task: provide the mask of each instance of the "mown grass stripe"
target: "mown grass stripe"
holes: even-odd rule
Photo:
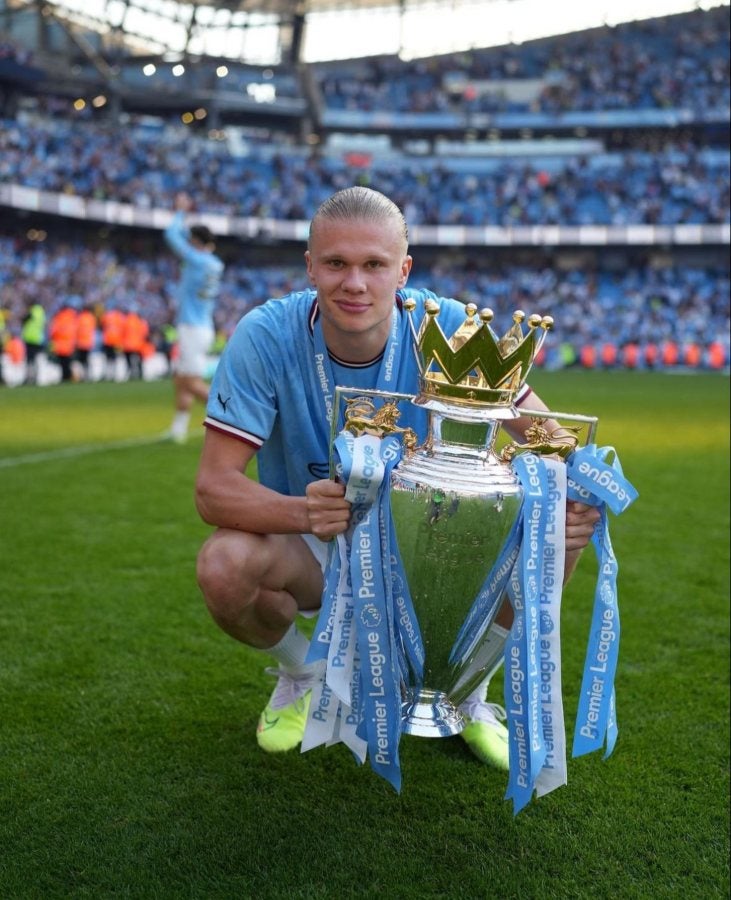
[[[145,436],[102,444],[69,446],[47,451],[13,457],[0,458],[0,468],[9,468],[18,466],[65,459],[72,459],[91,454],[147,445],[161,442],[167,440],[167,436],[161,435]]]

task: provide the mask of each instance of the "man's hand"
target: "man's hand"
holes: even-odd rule
[[[586,547],[591,540],[596,525],[600,518],[600,514],[598,508],[576,501],[567,501],[566,508],[566,527],[565,531],[567,551],[579,551]]]
[[[346,530],[350,519],[351,504],[344,499],[345,485],[326,479],[310,483],[306,489],[307,510],[310,524],[311,533],[321,540],[326,541]]]

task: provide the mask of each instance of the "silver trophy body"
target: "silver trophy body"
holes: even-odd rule
[[[437,324],[438,304],[427,300],[420,329],[411,328],[421,372],[419,395],[382,395],[388,401],[376,412],[376,390],[363,403],[356,395],[345,415],[346,428],[356,435],[364,433],[382,435],[403,432],[404,456],[390,475],[390,504],[400,559],[423,642],[424,668],[420,680],[413,674],[402,690],[402,731],[435,738],[459,733],[467,723],[458,707],[481,682],[501,656],[502,646],[489,638],[503,598],[481,612],[470,639],[452,653],[466,619],[500,553],[521,509],[523,490],[509,460],[521,449],[562,454],[576,445],[574,436],[555,438],[543,429],[544,414],[516,410],[514,403],[553,319],[534,315],[527,320],[528,332],[523,332],[523,311],[514,312],[512,327],[499,339],[490,327],[493,311],[467,304],[465,323],[449,338]],[[427,439],[418,447],[414,431],[396,426],[398,401],[411,402],[428,412]],[[526,431],[527,444],[508,444],[498,455],[496,443],[501,425],[521,415],[533,416],[533,426]],[[408,313],[414,312],[414,300],[403,303]]]
[[[439,410],[430,408],[427,440],[402,459],[392,474],[390,488],[391,508],[400,556],[423,640],[425,665],[422,684],[407,684],[402,708],[404,732],[421,736],[445,736],[459,733],[466,723],[457,706],[484,677],[478,645],[462,663],[449,662],[453,644],[517,517],[522,499],[522,489],[511,467],[495,453],[495,444],[501,420],[518,415],[511,409],[474,411],[467,417],[465,409],[439,403]],[[497,611],[497,607],[483,624],[483,639]]]

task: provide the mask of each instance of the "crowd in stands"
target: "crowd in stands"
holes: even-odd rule
[[[145,209],[169,209],[180,190],[195,196],[198,212],[293,221],[306,220],[324,199],[342,187],[362,183],[388,194],[401,206],[410,225],[625,225],[728,224],[731,220],[731,168],[727,145],[710,147],[696,134],[669,129],[652,153],[640,150],[520,157],[348,153],[296,144],[291,135],[212,140],[202,131],[129,117],[119,121],[85,112],[76,117],[61,100],[45,97],[34,112],[0,121],[0,184],[15,184],[75,197],[119,201]],[[383,58],[317,66],[313,70],[327,108],[375,112],[494,111],[563,113],[568,110],[683,109],[697,113],[729,107],[729,19],[726,7],[523,44],[410,62]],[[553,315],[558,322],[544,364],[667,365],[685,361],[685,348],[703,348],[699,364],[709,364],[708,347],[721,347],[713,358],[729,365],[729,265],[702,266],[677,259],[674,265],[630,264],[619,270],[518,265],[487,251],[463,251],[470,263],[417,263],[410,284],[435,286],[442,294],[493,307],[500,318],[517,308]],[[101,349],[102,315],[114,309],[129,315],[137,308],[150,326],[149,344],[165,346],[178,262],[165,250],[158,232],[150,232],[146,246],[133,253],[111,242],[51,239],[37,244],[15,234],[0,235],[0,310],[5,341],[19,340],[29,307],[40,304],[51,322],[63,305],[91,309],[97,317],[96,346]],[[307,287],[303,265],[253,266],[241,257],[228,259],[216,324],[224,340],[246,310],[270,297]],[[535,78],[538,92],[527,102],[500,90],[500,81]],[[18,59],[17,50],[0,39],[0,58]]]
[[[119,200],[144,208],[170,208],[175,194],[185,189],[197,198],[198,210],[243,217],[269,217],[282,220],[304,220],[331,192],[354,183],[368,185],[387,194],[403,207],[411,224],[516,225],[534,224],[597,225],[729,223],[730,171],[728,153],[699,148],[691,142],[669,145],[657,155],[639,152],[530,161],[517,159],[464,162],[457,171],[448,160],[362,160],[354,164],[345,156],[306,155],[287,147],[272,155],[269,146],[253,146],[245,157],[231,154],[224,145],[172,128],[158,132],[141,127],[124,128],[46,119],[34,124],[6,120],[0,132],[0,181],[86,198]]]
[[[510,158],[387,157],[309,152],[273,135],[263,142],[250,141],[245,149],[174,124],[154,129],[139,124],[47,116],[0,121],[0,181],[87,198],[119,200],[140,207],[170,208],[175,193],[185,190],[196,196],[199,210],[240,217],[270,217],[282,220],[302,220],[337,188],[356,183],[371,185],[392,197],[406,210],[409,223],[515,226],[530,224],[598,225],[727,223],[731,217],[728,146],[712,149],[670,132],[661,150],[528,159]],[[544,78],[544,88],[534,107],[541,110],[681,108],[706,111],[714,107],[729,109],[729,18],[726,6],[522,44],[403,63],[394,57],[315,67],[327,105],[397,111],[443,109],[454,103],[454,84],[462,85],[459,101],[475,108],[509,102],[499,94],[474,90],[483,79]]]
[[[558,113],[569,110],[659,109],[680,108],[695,110],[729,106],[729,9],[721,8],[591,30],[505,48],[493,48],[411,62],[390,57],[345,64],[323,64],[317,68],[318,82],[326,108],[416,113],[454,111]],[[545,83],[530,101],[516,99],[500,88],[499,82],[513,79],[542,79]],[[494,82],[487,90],[480,90],[480,82]]]
[[[672,356],[663,355],[666,347],[675,347],[675,364],[682,364],[687,347],[698,353],[698,365],[710,365],[710,346],[715,345],[717,367],[729,366],[729,267],[704,268],[682,264],[661,267],[637,263],[618,270],[579,268],[565,272],[546,265],[534,267],[509,263],[472,260],[458,266],[446,262],[421,265],[418,260],[409,284],[437,288],[441,294],[494,309],[498,329],[516,308],[553,316],[557,324],[546,346],[545,365],[589,364],[587,353],[594,353],[594,365],[629,365],[623,355],[630,346],[637,358],[633,367],[671,365]],[[102,351],[102,314],[111,310],[142,315],[150,329],[144,341],[160,350],[171,342],[169,334],[177,262],[162,246],[143,258],[116,251],[110,246],[93,249],[84,244],[50,239],[40,244],[8,237],[0,238],[0,308],[4,312],[7,339],[20,336],[28,307],[39,302],[47,312],[49,323],[62,308],[94,310],[98,320],[95,348]],[[308,287],[303,265],[251,266],[231,258],[227,266],[215,323],[221,340],[225,341],[244,312],[268,299]]]

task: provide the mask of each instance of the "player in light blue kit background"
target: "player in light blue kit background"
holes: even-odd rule
[[[398,207],[384,195],[364,187],[342,190],[320,206],[312,221],[305,261],[312,288],[264,303],[243,317],[225,349],[215,375],[207,410],[206,433],[196,486],[196,503],[203,520],[217,527],[198,557],[198,579],[215,623],[235,639],[276,659],[278,683],[256,727],[258,744],[267,753],[294,749],[302,739],[312,680],[312,667],[304,664],[309,642],[294,622],[298,613],[320,607],[326,542],[347,528],[350,512],[343,485],[327,479],[330,429],[328,419],[336,385],[415,394],[418,375],[403,300],[414,298],[417,318],[423,316],[425,300],[434,299],[440,303],[440,324],[449,335],[465,320],[464,304],[405,286],[411,270],[406,223]],[[503,710],[487,701],[485,682],[462,708],[470,722],[461,735],[480,760],[501,769],[508,769],[508,745]],[[578,502],[566,504],[566,574],[570,573],[592,534],[599,513]],[[407,403],[400,424],[412,426],[422,440],[425,436],[426,413]],[[522,440],[530,419],[522,416],[509,423],[511,433]],[[259,482],[245,476],[246,465],[256,453]],[[547,409],[532,393],[529,408]],[[522,403],[531,392],[527,388],[517,402]]]
[[[196,399],[206,405],[210,388],[204,378],[207,364],[207,356],[213,344],[215,335],[214,310],[219,294],[224,264],[215,253],[215,244],[212,233],[205,225],[186,226],[185,215],[194,205],[189,195],[180,192],[175,199],[175,214],[164,234],[167,244],[181,261],[181,271],[176,293],[176,325],[179,355],[174,369],[175,413],[169,435],[175,442],[182,443],[187,437],[192,407]]]

